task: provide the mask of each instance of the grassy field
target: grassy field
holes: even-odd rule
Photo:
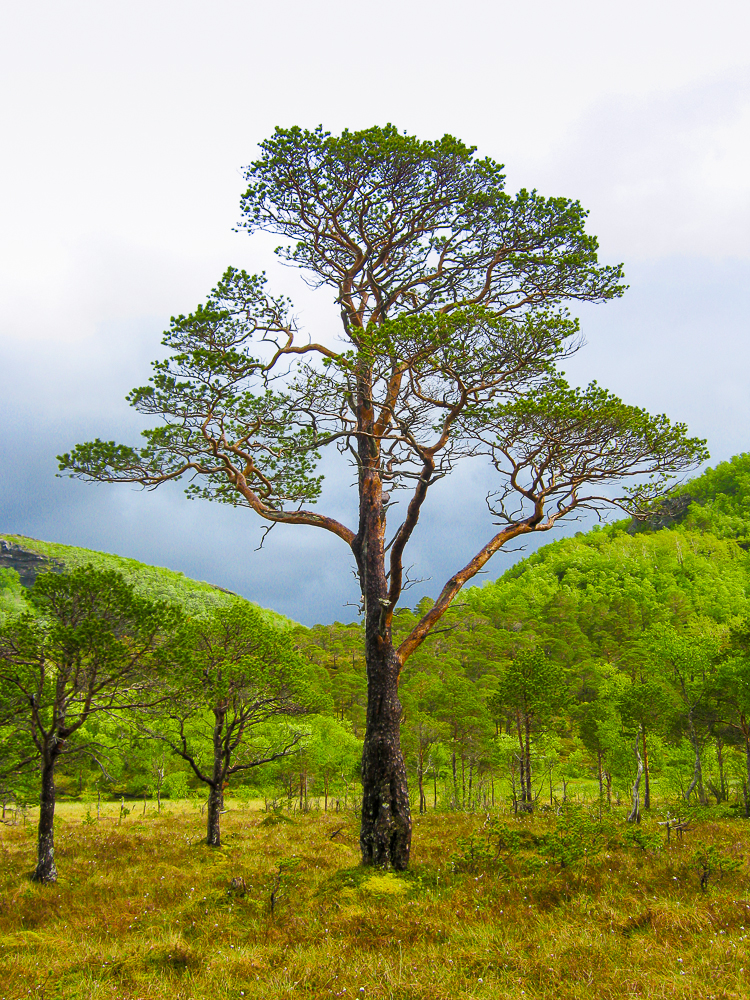
[[[184,1000],[274,997],[447,998],[616,998],[627,997],[744,998],[750,996],[750,866],[745,859],[750,827],[744,820],[695,820],[681,841],[673,835],[668,846],[660,814],[645,820],[633,837],[619,815],[600,823],[582,812],[489,822],[485,816],[433,812],[415,820],[413,869],[404,876],[358,868],[357,821],[353,813],[282,816],[238,804],[223,816],[224,847],[215,851],[202,844],[203,820],[195,806],[184,802],[162,812],[134,810],[118,825],[116,804],[96,822],[96,806],[61,805],[57,827],[58,885],[43,888],[28,881],[34,858],[34,823],[0,826],[0,998],[123,998],[180,998]]]

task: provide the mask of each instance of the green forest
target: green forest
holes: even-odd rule
[[[361,625],[336,623],[306,628],[208,584],[119,557],[4,534],[3,553],[22,551],[42,571],[23,587],[16,569],[0,569],[2,621],[0,952],[7,996],[137,998],[312,996],[431,997],[587,997],[594,981],[601,996],[742,997],[745,979],[746,860],[750,739],[750,627],[748,623],[750,456],[742,455],[688,482],[645,521],[624,520],[556,541],[519,562],[496,581],[468,589],[403,670],[401,735],[414,820],[415,857],[405,873],[362,866],[358,841],[366,683]],[[49,843],[44,842],[46,750],[56,733],[64,745],[54,766]],[[394,632],[407,631],[430,603],[396,612]],[[99,685],[85,685],[75,668],[95,663]]]
[[[0,537],[0,997],[215,1000],[240,997],[513,998],[746,997],[747,832],[750,815],[750,454],[686,479],[709,459],[706,440],[689,436],[687,425],[623,401],[600,384],[567,382],[563,366],[583,345],[579,309],[620,299],[626,290],[623,264],[602,262],[581,202],[527,188],[508,194],[502,165],[450,135],[424,142],[390,124],[353,132],[277,127],[244,171],[238,230],[281,239],[276,253],[311,286],[328,291],[339,336],[304,329],[290,299],[271,288],[270,278],[230,266],[193,312],[172,316],[147,381],[125,397],[145,426],[136,445],[94,437],[57,456],[61,477],[154,490],[181,480],[189,498],[226,504],[262,523],[261,547],[274,525],[303,526],[344,544],[360,592],[359,620],[303,626],[226,590],[131,560],[10,534]],[[460,486],[451,493],[454,524],[470,551],[426,597],[409,607],[414,533],[427,527],[440,545],[428,495],[467,460],[482,460],[488,479],[486,536],[463,529]],[[555,538],[493,581],[478,585],[496,553],[522,547],[540,534]],[[358,499],[345,512],[335,484],[342,470]],[[310,566],[302,532],[299,565]]]
[[[655,516],[642,522],[624,520],[553,542],[514,566],[496,581],[468,589],[403,670],[401,738],[415,810],[524,811],[558,807],[568,800],[595,802],[602,808],[627,805],[634,821],[657,800],[681,809],[700,807],[749,815],[748,781],[750,774],[750,631],[747,594],[750,583],[750,456],[742,455],[688,482]],[[42,554],[70,570],[88,566],[101,573],[116,572],[141,596],[178,607],[189,622],[207,621],[241,607],[253,613],[253,627],[289,643],[294,684],[306,689],[292,715],[281,707],[248,728],[236,753],[251,762],[294,740],[293,750],[273,761],[251,765],[225,778],[225,794],[238,799],[259,799],[279,810],[337,809],[356,801],[367,694],[362,631],[358,623],[303,627],[206,584],[114,556],[8,536],[5,540]],[[207,786],[160,731],[170,716],[152,691],[152,708],[92,713],[58,764],[58,797],[131,799],[206,798]],[[38,769],[12,760],[27,721],[17,714],[13,723],[5,719],[2,790],[4,808],[23,808],[38,799]],[[14,569],[0,570],[3,621],[6,628],[31,606]],[[425,597],[417,608],[397,611],[393,633],[407,632],[431,602]],[[196,740],[212,709],[209,699],[202,708],[206,718],[190,717]]]

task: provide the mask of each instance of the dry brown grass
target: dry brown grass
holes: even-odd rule
[[[32,997],[110,1000],[297,997],[421,998],[433,1000],[501,997],[516,1000],[643,997],[662,998],[745,998],[750,996],[750,900],[747,865],[720,878],[714,872],[704,892],[693,857],[698,841],[716,845],[726,857],[743,858],[749,842],[744,821],[704,822],[668,849],[648,852],[621,844],[622,823],[611,826],[609,845],[594,862],[560,868],[523,849],[502,870],[488,863],[454,870],[456,840],[481,826],[485,817],[440,813],[415,820],[413,870],[405,877],[358,869],[357,823],[353,814],[296,816],[293,823],[264,824],[265,814],[239,805],[224,816],[224,847],[215,851],[202,844],[202,818],[186,803],[160,815],[133,813],[118,826],[113,814],[87,825],[84,806],[61,806],[57,835],[58,885],[43,888],[28,881],[34,858],[34,825],[0,827],[0,1000]],[[505,819],[509,827],[528,831],[526,843],[545,830],[552,819]],[[229,888],[233,878],[244,879],[246,892]]]

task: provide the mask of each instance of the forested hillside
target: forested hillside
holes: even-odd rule
[[[209,607],[224,607],[237,596],[216,585],[192,579],[181,573],[112,554],[0,532],[0,615],[6,607],[16,607],[16,599],[22,592],[17,570],[26,571],[26,585],[30,585],[37,574],[46,571],[60,572],[72,570],[88,565],[100,570],[117,572],[139,592],[155,600],[170,601],[190,611],[199,611]],[[293,624],[287,619],[273,611],[267,611],[269,618],[279,624]]]
[[[552,543],[510,569],[498,581],[467,590],[433,636],[409,662],[402,677],[402,740],[423,810],[436,804],[473,808],[497,799],[498,787],[518,810],[565,797],[568,780],[591,779],[590,797],[629,802],[640,769],[635,814],[651,805],[652,794],[699,803],[737,801],[747,808],[750,695],[747,662],[750,514],[750,456],[742,455],[689,482],[647,524],[623,521]],[[309,655],[328,668],[338,715],[362,729],[365,687],[358,629],[352,625],[318,626],[303,638]],[[406,633],[415,616],[402,610],[396,629]]]
[[[574,795],[607,804],[625,804],[633,820],[656,799],[747,811],[750,767],[750,553],[750,456],[742,455],[686,484],[648,523],[619,522],[554,542],[513,567],[497,581],[467,590],[404,670],[401,683],[402,739],[416,808],[479,809],[494,805],[527,812]],[[279,806],[336,808],[355,796],[367,693],[360,625],[335,623],[306,629],[268,613],[266,622],[289,635],[317,693],[300,716],[267,724],[295,734],[293,751],[228,777],[227,795],[264,798]],[[61,764],[60,787],[67,795],[200,796],[207,792],[188,761],[154,738],[154,709],[147,725],[133,713],[110,714],[92,729],[99,751]],[[142,595],[178,604],[195,620],[238,603],[232,595],[174,573],[115,557],[5,535],[5,541],[56,560],[56,569],[92,565],[99,570],[117,569]],[[10,620],[25,603],[16,574],[0,569],[3,617]],[[417,609],[399,611],[394,634],[406,634],[429,603],[426,598]],[[20,774],[5,779],[5,794],[32,797],[32,781]]]

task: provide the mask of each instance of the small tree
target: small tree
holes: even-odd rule
[[[220,847],[220,816],[223,808],[224,790],[232,775],[287,756],[296,749],[304,733],[281,726],[268,725],[280,716],[299,715],[321,700],[314,690],[314,676],[295,651],[289,634],[270,623],[266,614],[244,601],[238,601],[187,622],[180,639],[178,655],[167,662],[169,700],[159,710],[155,720],[144,717],[140,726],[151,738],[161,741],[188,764],[197,779],[208,787],[207,829],[206,842],[211,846]]]
[[[400,748],[398,678],[402,667],[446,611],[461,588],[512,538],[551,528],[578,508],[598,509],[613,502],[633,512],[660,493],[669,477],[706,457],[703,443],[686,437],[685,428],[626,405],[594,385],[583,391],[568,389],[554,367],[579,346],[577,323],[566,313],[565,301],[603,302],[623,294],[621,267],[598,264],[596,239],[584,232],[585,213],[578,202],[522,190],[513,198],[505,192],[502,167],[451,137],[424,143],[390,126],[334,136],[318,130],[277,129],[246,172],[248,187],[242,201],[243,227],[277,233],[288,242],[278,252],[318,285],[331,288],[342,325],[343,345],[300,340],[287,300],[267,294],[264,278],[230,269],[197,312],[174,319],[163,341],[171,356],[155,364],[153,381],[128,397],[137,410],[162,420],[141,449],[96,440],[60,457],[61,468],[84,479],[157,485],[189,475],[188,493],[251,509],[269,523],[318,527],[340,538],[354,556],[362,598],[368,687],[360,841],[363,862],[406,867],[410,855],[411,821],[405,768]],[[434,604],[396,648],[391,625],[405,585],[404,556],[432,485],[449,474],[461,458],[484,455],[500,475],[491,510],[499,523],[476,553],[448,579]],[[314,472],[321,448],[336,448],[355,467],[359,503],[353,526],[310,508],[320,496],[321,478]],[[606,486],[631,477],[646,477],[648,484],[615,498]],[[462,518],[459,487],[454,516]],[[399,501],[403,515],[391,523]]]
[[[54,856],[55,768],[61,757],[93,752],[92,742],[84,737],[86,722],[99,712],[111,713],[158,699],[152,685],[153,656],[178,623],[179,613],[165,604],[153,604],[138,596],[118,574],[85,567],[68,574],[46,574],[38,576],[28,597],[36,613],[26,612],[0,630],[0,685],[16,705],[16,726],[33,745],[34,758],[40,769],[40,809],[37,863],[33,879],[42,882],[56,882],[57,872]]]
[[[720,663],[713,681],[713,694],[718,703],[718,712],[725,726],[729,727],[744,744],[745,761],[742,781],[745,817],[750,818],[750,622],[746,621],[736,622],[731,634],[731,641],[727,657]]]
[[[532,811],[536,797],[532,787],[532,736],[548,725],[552,716],[564,703],[566,696],[564,677],[561,668],[540,649],[522,649],[507,663],[497,690],[489,700],[489,709],[496,718],[503,709],[510,710],[515,720],[520,769],[521,811]]]
[[[689,803],[691,794],[696,791],[701,805],[708,804],[703,779],[702,750],[717,720],[717,709],[712,697],[715,692],[715,675],[716,660],[726,641],[726,629],[707,618],[695,617],[689,621],[683,632],[666,625],[655,626],[651,635],[651,649],[654,662],[660,666],[675,692],[678,712],[693,753],[693,777],[685,793],[685,800]]]

